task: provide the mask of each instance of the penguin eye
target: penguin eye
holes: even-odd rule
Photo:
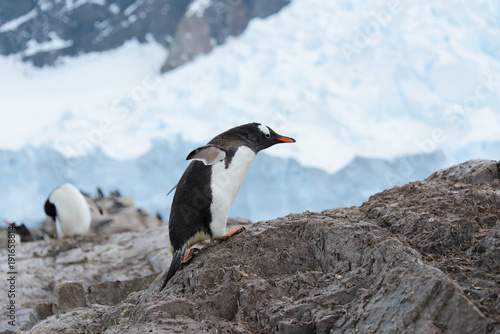
[[[268,140],[271,136],[270,134],[265,134],[265,136]]]

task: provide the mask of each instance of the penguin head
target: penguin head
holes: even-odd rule
[[[14,223],[6,221],[5,220],[5,224],[9,226],[14,227],[16,229],[23,227],[25,225],[22,222],[18,221],[14,222]]]
[[[262,150],[270,147],[276,144],[285,143],[293,143],[296,141],[292,138],[283,136],[277,133],[269,127],[263,124],[257,123],[250,123],[231,129],[256,153]]]
[[[228,152],[232,148],[241,146],[245,146],[249,148],[256,154],[260,151],[280,143],[293,143],[296,141],[292,138],[283,136],[278,134],[270,128],[260,123],[250,123],[229,129],[225,132],[220,134],[214,138],[206,145],[198,148],[193,151],[187,156],[186,160],[200,160],[206,165],[212,165],[225,159]]]
[[[31,233],[27,227],[22,222],[18,221],[14,223],[8,222],[6,220],[5,224],[14,229],[15,233],[19,235],[20,237],[20,241],[22,242],[33,241],[34,239]]]

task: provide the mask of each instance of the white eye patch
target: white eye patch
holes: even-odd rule
[[[261,123],[258,127],[260,131],[264,133],[266,136],[270,136],[270,131],[268,127],[262,124]]]

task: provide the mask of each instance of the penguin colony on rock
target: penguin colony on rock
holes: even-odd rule
[[[197,243],[206,240],[225,239],[239,232],[243,227],[239,227],[226,233],[226,228],[228,213],[231,206],[238,193],[248,169],[259,151],[280,143],[292,143],[296,141],[292,138],[281,136],[268,127],[258,123],[251,123],[233,128],[213,138],[207,145],[197,148],[188,155],[186,160],[193,160],[183,174],[177,186],[172,204],[169,222],[169,233],[173,257],[169,270],[160,291],[163,289],[179,268],[185,250]]]
[[[280,135],[265,125],[257,123],[250,123],[233,128],[214,137],[207,145],[197,148],[188,155],[186,160],[193,160],[186,169],[177,185],[172,204],[169,222],[169,234],[173,256],[171,264],[160,290],[161,291],[179,268],[185,251],[196,243],[206,240],[226,239],[242,230],[242,225],[226,233],[227,218],[229,210],[237,195],[247,172],[258,152],[279,143],[295,143],[294,139]],[[91,215],[89,206],[83,194],[72,184],[64,184],[51,192],[44,205],[45,213],[55,221],[58,238],[88,233],[91,225]],[[12,224],[19,235],[27,241],[34,239],[23,223]],[[191,257],[191,252],[185,260]]]

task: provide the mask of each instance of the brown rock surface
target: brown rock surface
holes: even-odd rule
[[[63,313],[78,307],[85,307],[85,293],[81,282],[68,282],[62,284],[58,286],[57,291],[57,295],[59,310]]]
[[[375,195],[360,207],[333,209],[318,213],[306,212],[255,224],[242,233],[224,241],[208,245],[188,264],[182,267],[161,293],[156,292],[167,270],[158,275],[153,273],[168,266],[170,258],[166,244],[156,240],[167,235],[167,227],[107,236],[105,240],[56,240],[59,247],[38,245],[37,252],[53,255],[39,258],[46,262],[46,266],[74,267],[66,273],[79,273],[79,280],[64,274],[53,280],[51,290],[67,281],[83,281],[86,295],[86,306],[55,315],[25,328],[29,333],[253,333],[497,333],[500,329],[500,248],[500,163],[495,161],[471,161],[436,173],[426,180],[391,189]],[[44,300],[40,291],[47,287],[39,282],[29,288],[37,301],[46,305],[56,301],[49,292]],[[96,277],[88,258],[96,259],[106,274]],[[101,258],[111,251],[107,262]],[[74,261],[64,252],[73,252]],[[49,278],[52,272],[39,272]]]

